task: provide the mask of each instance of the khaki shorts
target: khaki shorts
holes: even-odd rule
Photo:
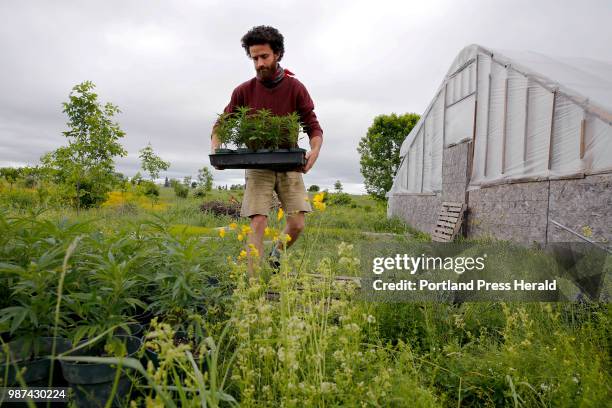
[[[241,217],[250,217],[257,214],[268,215],[272,205],[273,191],[276,191],[284,211],[289,215],[299,212],[312,212],[311,204],[307,200],[308,196],[305,189],[301,172],[292,171],[284,172],[277,172],[272,170],[260,169],[247,169],[245,175],[246,183],[246,187],[241,209]]]

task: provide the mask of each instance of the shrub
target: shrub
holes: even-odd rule
[[[353,204],[353,201],[351,197],[348,193],[338,192],[340,193],[328,194],[328,196],[329,196],[327,201],[331,205],[347,206]]]
[[[107,194],[109,189],[106,187],[101,187],[94,178],[90,179],[81,180],[77,189],[78,195],[77,199],[78,201],[78,207],[85,208],[91,208],[96,207],[103,203],[106,199]]]
[[[317,185],[311,185],[308,189],[309,192],[316,192],[320,191],[320,187]]]
[[[151,198],[155,198],[159,197],[160,193],[160,189],[159,188],[154,182],[146,180],[142,180],[140,185],[139,187],[143,194]]]
[[[173,187],[174,189],[175,195],[180,198],[186,198],[188,197],[189,189],[188,187],[184,185],[179,183],[175,183]]]
[[[200,186],[196,188],[193,193],[193,196],[199,198],[204,198],[206,195],[206,189],[204,186]]]

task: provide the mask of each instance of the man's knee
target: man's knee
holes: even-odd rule
[[[300,213],[288,219],[288,226],[291,230],[292,232],[296,233],[300,233],[304,230],[305,226],[305,218],[303,213]]]
[[[258,214],[251,216],[251,229],[255,232],[259,234],[263,233],[267,225],[267,216],[259,214]]]

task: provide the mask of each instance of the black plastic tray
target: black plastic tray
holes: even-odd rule
[[[287,171],[298,170],[306,163],[305,156],[306,149],[292,149],[283,151],[273,151],[263,152],[259,151],[241,152],[219,153],[209,155],[211,165],[219,169],[267,169],[279,171]]]

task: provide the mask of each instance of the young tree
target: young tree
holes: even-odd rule
[[[141,184],[143,180],[142,176],[140,172],[137,172],[131,179],[131,181],[130,181],[132,185],[139,185]]]
[[[198,170],[198,177],[197,175],[199,185],[204,188],[205,191],[210,191],[212,190],[213,182],[213,175],[212,173],[207,166],[204,166],[204,167]]]
[[[170,183],[168,178],[166,175],[164,183],[164,187],[170,187]]]
[[[117,106],[109,102],[103,105],[98,100],[98,95],[93,92],[95,85],[90,81],[86,81],[73,87],[69,97],[69,101],[63,103],[63,112],[67,114],[69,130],[62,133],[68,138],[68,145],[59,148],[53,152],[45,154],[40,160],[45,168],[53,171],[57,180],[64,186],[65,192],[76,204],[77,210],[82,206],[88,207],[97,205],[106,198],[106,193],[111,190],[116,181],[114,166],[114,158],[118,156],[122,157],[128,154],[119,141],[125,134],[113,119],[116,114],[121,112]]]
[[[399,152],[403,141],[421,117],[413,113],[404,114],[399,116],[394,113],[390,115],[380,115],[375,118],[373,123],[369,128],[366,135],[362,138],[357,149],[361,156],[360,160],[361,172],[365,180],[366,191],[377,198],[384,199],[385,193],[391,189],[394,175],[400,163]]]
[[[154,152],[150,142],[147,146],[139,151],[140,154],[139,157],[141,160],[141,167],[144,171],[148,173],[152,181],[158,178],[161,171],[166,171],[170,167],[170,163],[162,160],[161,158],[154,153]]]
[[[20,168],[4,167],[4,168],[0,168],[0,177],[4,178],[10,185],[11,190],[12,190],[13,184],[16,182],[20,175]]]
[[[311,185],[308,189],[309,192],[318,192],[320,189],[321,188],[317,185]]]
[[[334,184],[334,188],[337,193],[338,193],[342,192],[343,188],[342,183],[341,184],[340,180],[336,180],[336,182]]]
[[[192,177],[193,176],[185,176],[183,180],[183,184],[188,187],[191,185]]]

